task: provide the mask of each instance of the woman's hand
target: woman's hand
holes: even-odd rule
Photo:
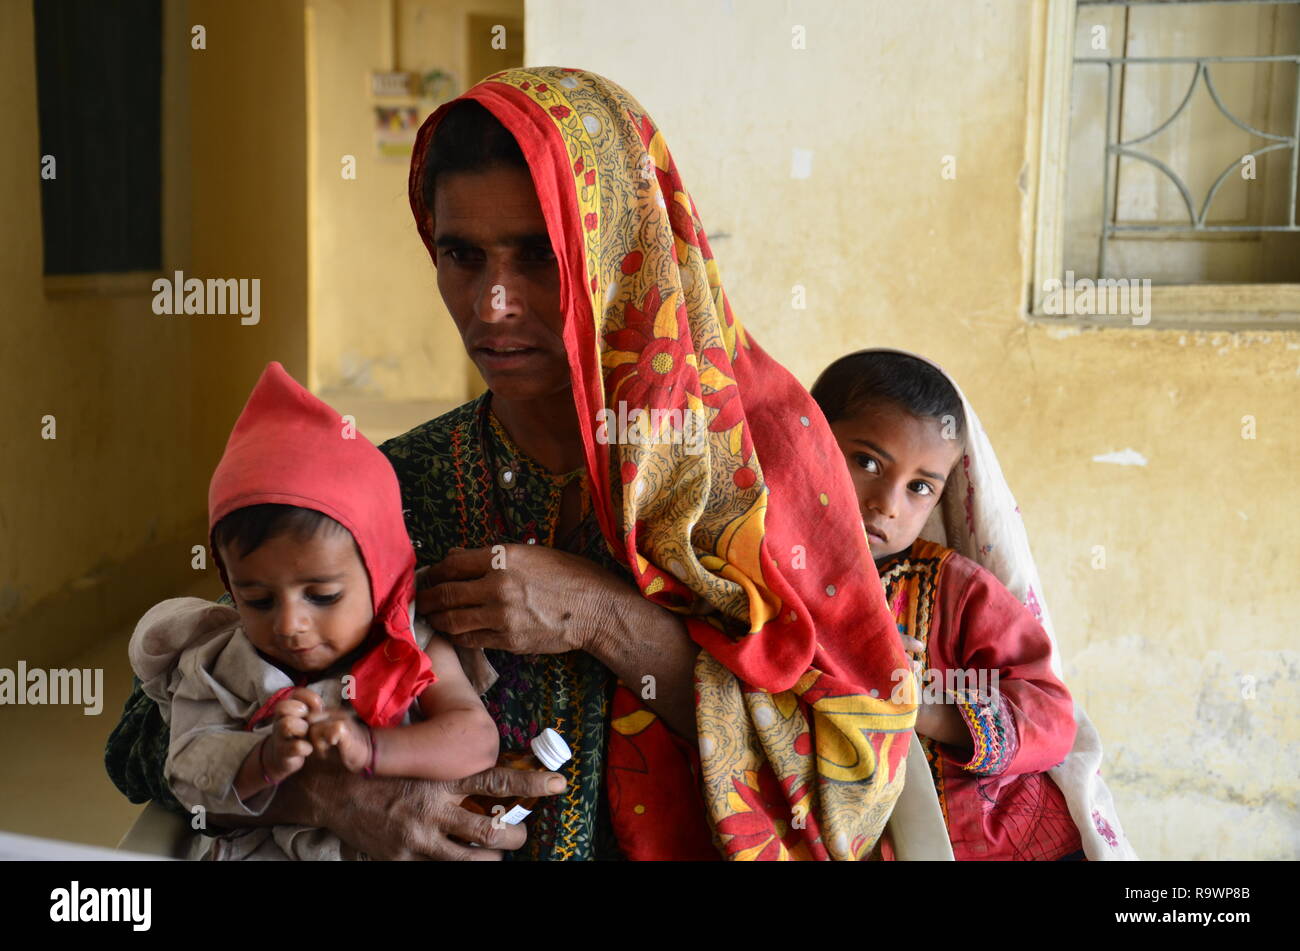
[[[526,842],[526,826],[495,823],[492,816],[470,812],[459,805],[468,794],[505,799],[554,795],[564,790],[564,778],[556,773],[495,767],[464,779],[452,781],[413,780],[381,777],[363,778],[312,759],[270,806],[294,814],[273,816],[273,821],[302,823],[329,828],[345,842],[376,860],[500,860],[504,850],[516,850]],[[476,848],[451,840],[449,836],[484,847]]]
[[[500,649],[519,654],[549,654],[590,649],[593,637],[610,627],[617,606],[630,600],[643,601],[637,590],[586,558],[538,545],[508,544],[489,548],[452,550],[444,560],[417,573],[416,609],[436,629],[452,636],[457,646]]]
[[[639,691],[648,704],[676,734],[693,741],[696,734],[692,672],[698,650],[680,617],[644,598],[637,588],[582,557],[542,546],[511,544],[492,549],[454,550],[441,562],[421,570],[417,579],[417,612],[426,615],[431,626],[450,635],[458,646],[492,648],[523,654],[542,654],[584,650],[598,659],[624,683]]]

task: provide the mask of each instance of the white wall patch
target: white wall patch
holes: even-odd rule
[[[1144,456],[1132,449],[1125,449],[1121,451],[1092,456],[1092,461],[1120,465],[1128,465],[1147,466],[1147,461]]]

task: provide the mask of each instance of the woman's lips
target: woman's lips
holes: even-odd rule
[[[480,347],[475,351],[485,368],[493,370],[507,370],[526,365],[534,360],[541,352],[538,348],[528,347]]]

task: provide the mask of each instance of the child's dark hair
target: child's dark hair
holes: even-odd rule
[[[908,354],[867,350],[856,352],[837,359],[821,373],[811,389],[811,394],[830,423],[859,414],[869,403],[890,402],[918,417],[942,420],[950,415],[955,423],[955,439],[965,440],[966,421],[959,394],[942,372],[926,362]]]
[[[331,534],[343,532],[352,537],[344,526],[330,517],[316,510],[289,505],[268,503],[249,506],[235,510],[218,521],[213,530],[213,545],[233,551],[242,559],[257,550],[266,540],[286,534],[291,534],[301,541],[313,538],[320,532]]]
[[[423,199],[426,209],[432,209],[436,183],[439,176],[453,173],[481,171],[498,166],[529,168],[515,137],[485,107],[473,100],[465,100],[452,107],[439,123],[430,142],[422,174]]]

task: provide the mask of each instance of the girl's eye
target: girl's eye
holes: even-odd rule
[[[314,603],[321,605],[327,605],[335,603],[340,599],[342,592],[338,592],[330,595],[309,595],[308,599]]]
[[[475,260],[475,253],[473,249],[459,247],[450,249],[445,252],[447,257],[457,264],[468,264]]]
[[[874,473],[879,471],[878,463],[874,458],[868,455],[859,453],[855,457],[855,462],[864,469],[870,472]]]
[[[245,600],[245,605],[258,610],[264,610],[269,609],[272,603],[272,598],[264,598],[257,600]]]
[[[932,486],[924,482],[919,481],[912,483],[913,492],[914,490],[918,495],[927,496],[932,495],[934,491]]]

